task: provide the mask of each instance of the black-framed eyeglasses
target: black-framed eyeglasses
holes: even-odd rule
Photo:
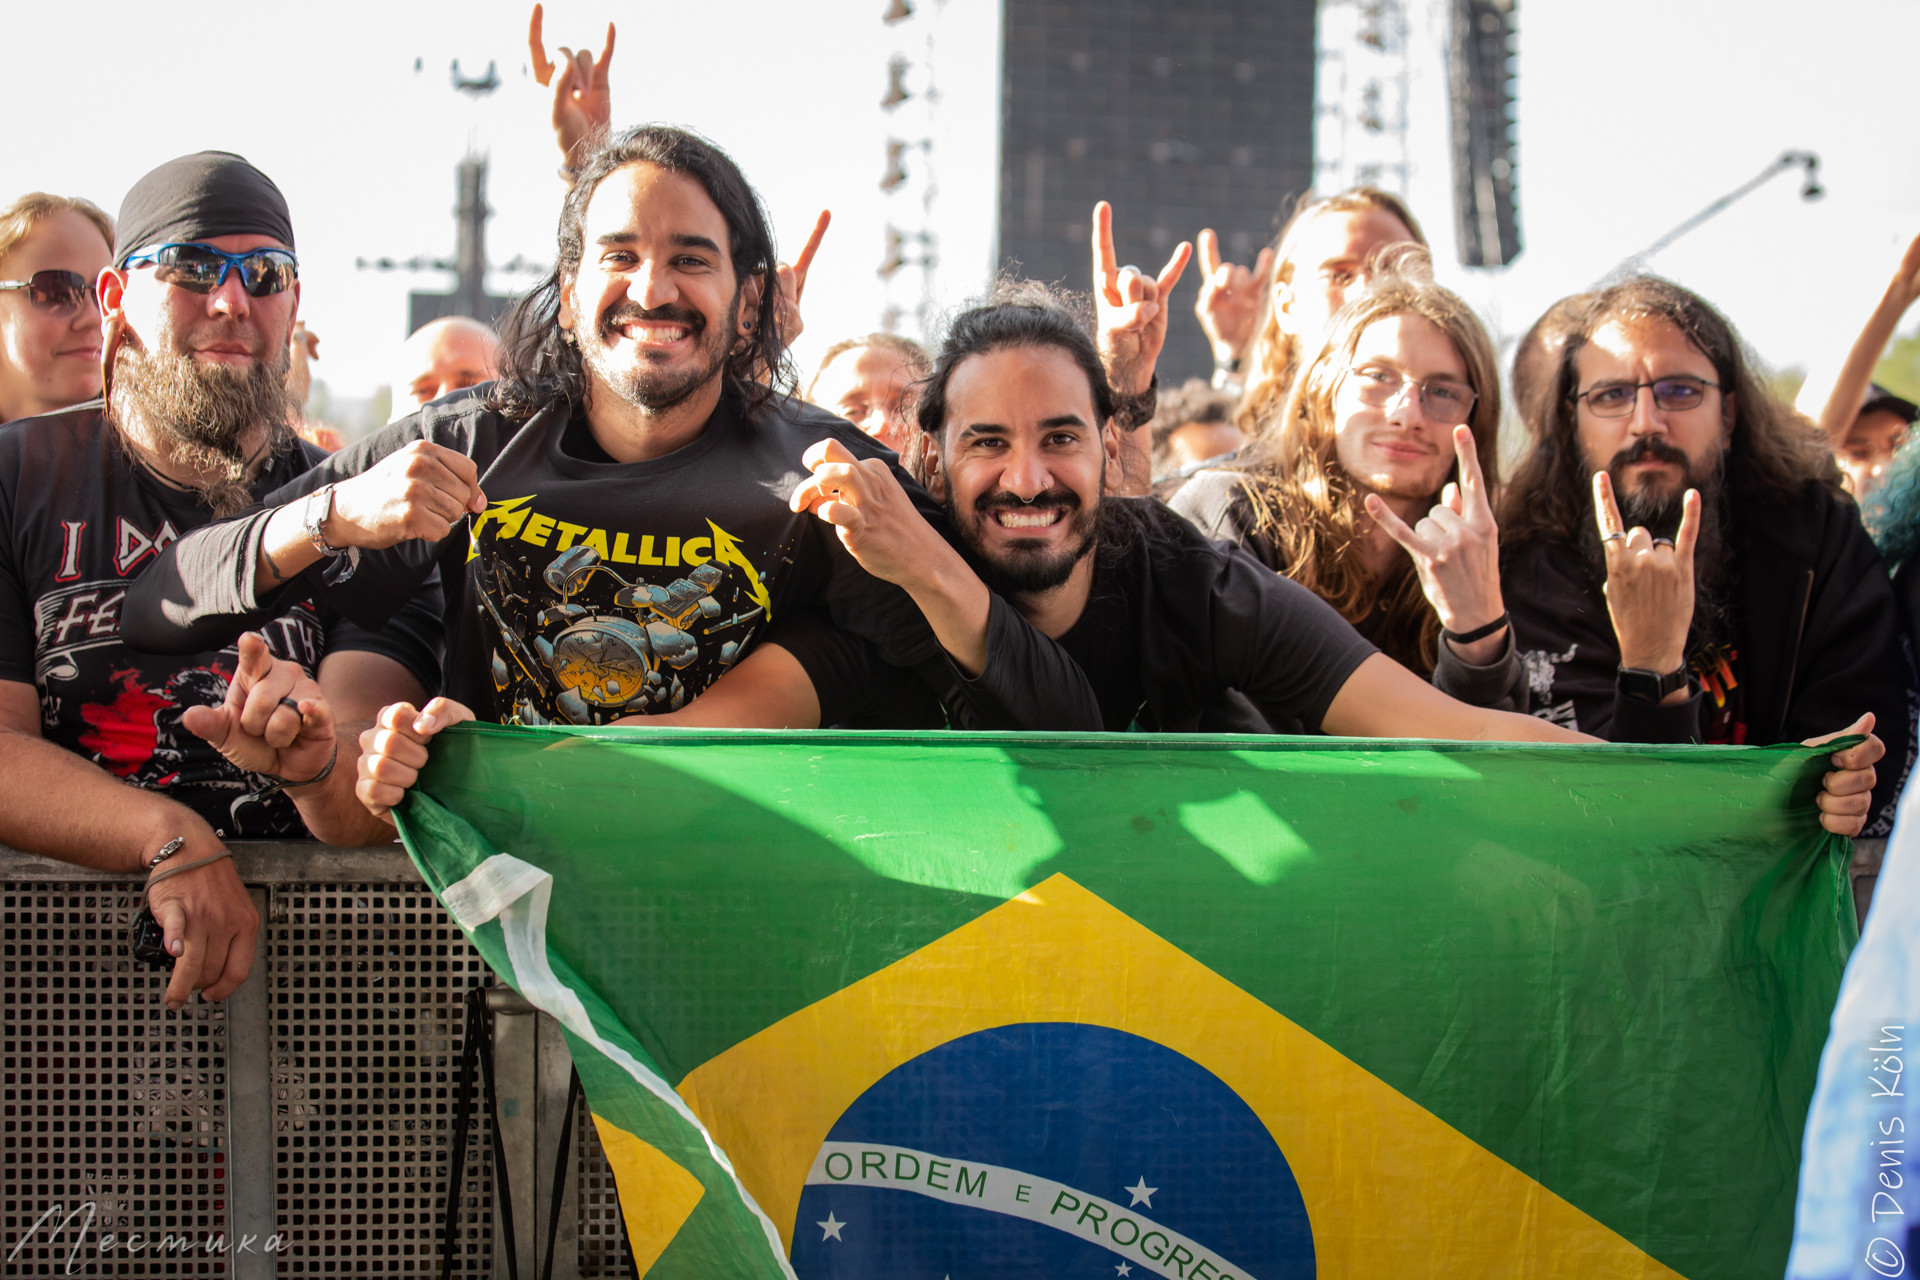
[[[71,270],[47,269],[35,273],[26,280],[0,280],[0,291],[28,290],[28,302],[33,308],[63,317],[72,315],[83,306],[96,303],[95,284],[85,277]]]
[[[1703,403],[1706,389],[1719,389],[1721,384],[1686,375],[1678,375],[1641,383],[1614,382],[1597,384],[1574,397],[1576,401],[1584,399],[1594,415],[1604,417],[1623,417],[1632,414],[1641,389],[1651,389],[1655,405],[1665,412],[1680,412],[1695,408]]]
[[[1348,374],[1355,379],[1359,397],[1363,403],[1376,407],[1387,407],[1396,403],[1409,387],[1416,388],[1422,412],[1431,420],[1441,425],[1458,425],[1467,421],[1477,400],[1477,392],[1465,383],[1438,377],[1421,380],[1409,380],[1396,370],[1382,366],[1367,365],[1349,368]]]
[[[235,255],[201,243],[169,243],[129,257],[128,268],[153,263],[157,280],[205,295],[224,284],[230,270],[239,269],[244,290],[252,297],[262,297],[286,291],[297,281],[297,259],[291,251],[274,248],[261,248]]]

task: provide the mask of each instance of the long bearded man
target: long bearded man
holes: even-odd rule
[[[404,604],[386,631],[375,636],[310,603],[259,619],[259,635],[163,659],[122,642],[120,612],[130,583],[179,537],[289,482],[323,456],[289,432],[288,345],[300,295],[291,214],[274,183],[240,157],[210,151],[165,163],[133,185],[121,209],[113,260],[96,281],[103,319],[104,399],[0,427],[0,786],[15,801],[0,807],[0,843],[113,872],[150,871],[149,906],[175,964],[166,999],[176,1008],[196,989],[222,1000],[249,972],[258,917],[223,847],[225,839],[317,834],[359,843],[374,831],[352,796],[355,721],[438,684],[438,588]],[[275,667],[275,680],[249,681]]]
[[[1502,580],[1537,716],[1618,742],[1792,742],[1871,712],[1888,750],[1865,835],[1886,834],[1909,758],[1911,675],[1888,577],[1820,438],[1762,385],[1730,324],[1700,297],[1664,280],[1637,276],[1592,295],[1569,317],[1551,388],[1524,400],[1532,444],[1504,494],[1501,514]]]

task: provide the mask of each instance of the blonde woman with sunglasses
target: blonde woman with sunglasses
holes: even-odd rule
[[[111,261],[113,224],[105,212],[86,200],[37,192],[25,195],[0,211],[0,422],[50,412],[92,399],[100,394],[101,317],[94,288],[99,273]]]

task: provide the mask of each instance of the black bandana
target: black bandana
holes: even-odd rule
[[[295,248],[291,219],[284,197],[273,181],[239,156],[224,152],[206,151],[168,161],[142,177],[125,195],[117,221],[114,267],[124,269],[129,258],[139,250],[166,243],[201,241],[224,235],[255,234],[271,237],[289,250]]]

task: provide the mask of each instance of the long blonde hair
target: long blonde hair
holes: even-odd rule
[[[1306,224],[1324,213],[1348,213],[1376,210],[1397,218],[1411,233],[1413,242],[1425,248],[1427,239],[1404,201],[1398,196],[1367,185],[1318,198],[1305,194],[1273,242],[1274,255],[1273,278],[1268,287],[1247,361],[1244,393],[1235,417],[1236,424],[1251,437],[1282,410],[1296,371],[1295,337],[1280,326],[1275,300],[1279,285],[1292,283],[1299,264],[1295,260]]]
[[[1499,382],[1494,348],[1482,324],[1460,297],[1432,282],[1427,252],[1407,245],[1381,257],[1370,287],[1337,314],[1321,346],[1304,367],[1279,417],[1243,454],[1238,469],[1252,515],[1251,534],[1269,540],[1278,551],[1280,572],[1321,596],[1350,622],[1359,624],[1384,604],[1385,618],[1373,631],[1380,648],[1408,668],[1430,676],[1437,652],[1441,624],[1411,570],[1382,579],[1374,577],[1359,557],[1357,545],[1365,517],[1363,489],[1337,459],[1334,393],[1352,363],[1362,333],[1377,320],[1404,314],[1418,315],[1442,329],[1460,355],[1476,398],[1469,420],[1479,462],[1489,492],[1498,484]],[[1457,481],[1457,463],[1446,478]]]

